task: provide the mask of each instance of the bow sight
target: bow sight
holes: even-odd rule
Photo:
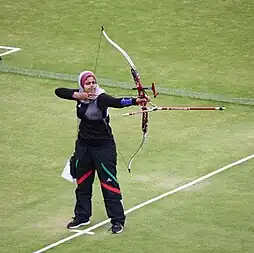
[[[155,99],[159,93],[156,91],[155,87],[155,83],[152,83],[151,87],[143,87],[142,89],[143,91],[148,90],[152,90],[153,96]],[[132,88],[132,90],[137,90],[137,88]]]

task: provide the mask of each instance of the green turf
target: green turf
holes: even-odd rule
[[[2,227],[5,232],[1,234],[2,252],[31,252],[70,235],[65,228],[66,222],[70,219],[74,202],[73,193],[74,186],[60,178],[61,171],[66,160],[72,152],[76,131],[76,125],[73,102],[60,100],[53,95],[54,88],[61,85],[72,86],[69,82],[50,81],[7,74],[1,74],[1,104],[3,119],[1,126],[1,162],[3,170],[1,181],[1,199],[3,214]],[[107,234],[107,226],[97,229],[95,236],[84,236],[51,251],[54,252],[77,252],[84,247],[90,251],[97,252],[102,248],[107,252],[113,247],[124,252],[129,252],[130,247],[140,253],[148,249],[152,251],[158,247],[163,252],[167,249],[184,253],[190,246],[197,252],[230,252],[238,248],[250,253],[253,248],[251,242],[253,222],[252,208],[253,188],[251,183],[253,160],[243,165],[234,168],[187,190],[145,207],[129,215],[125,233],[117,238]],[[119,177],[124,195],[126,209],[177,187],[250,154],[254,147],[252,122],[254,118],[252,107],[228,105],[225,112],[156,112],[150,115],[150,130],[147,142],[133,164],[133,173],[129,175],[122,160],[119,156]],[[121,113],[131,108],[122,110],[112,110],[112,124],[120,152],[126,160],[134,152],[140,141],[139,117],[121,118]],[[97,180],[95,186],[93,225],[107,218],[106,217]],[[213,103],[162,96],[156,101],[161,104],[188,105],[209,105]],[[107,89],[112,94],[123,92],[120,90]]]
[[[183,88],[212,93],[253,98],[253,35],[252,30],[254,23],[252,1],[131,1],[92,1],[85,3],[78,1],[30,1],[20,2],[0,2],[1,11],[0,20],[1,28],[0,45],[21,47],[22,51],[4,57],[3,63],[9,66],[39,69],[55,72],[76,73],[84,69],[93,69],[100,35],[100,24],[104,25],[110,37],[118,42],[130,54],[146,84],[156,80],[161,87]],[[32,252],[71,235],[65,227],[72,215],[74,203],[74,185],[60,178],[62,168],[73,150],[76,133],[75,102],[57,99],[54,94],[54,89],[61,86],[76,87],[75,83],[0,73],[1,147],[0,157],[2,170],[0,182],[1,220],[0,245],[1,253],[18,252],[23,253]],[[118,175],[123,193],[126,209],[159,195],[242,158],[254,153],[253,107],[160,95],[154,102],[159,105],[172,106],[226,106],[226,111],[188,111],[154,112],[150,114],[149,133],[145,145],[132,164],[132,174],[128,173],[121,156],[127,161],[137,148],[141,140],[140,117],[121,117],[121,113],[137,110],[133,107],[121,110],[111,110],[111,120],[118,147]],[[254,216],[253,195],[254,189],[252,184],[254,159],[234,167],[199,184],[142,208],[128,215],[125,232],[117,237],[107,233],[108,225],[95,229],[95,236],[83,235],[48,252],[74,253],[82,251],[93,252],[141,252],[252,253],[254,249],[253,238]],[[121,55],[103,39],[96,73],[100,76],[118,81],[131,81],[127,64]],[[92,225],[104,220],[106,216],[97,179],[94,186],[94,209]],[[108,87],[107,92],[114,95],[134,95],[134,92]]]
[[[104,25],[109,35],[121,45],[130,55],[143,77],[145,84],[155,80],[160,86],[178,88],[183,88],[206,92],[253,98],[253,56],[253,34],[252,30],[254,24],[253,5],[251,0],[231,1],[224,1],[198,0],[194,2],[166,0],[158,2],[152,1],[95,1],[84,3],[80,1],[35,1],[29,0],[19,4],[2,2],[1,29],[0,45],[7,45],[19,47],[23,49],[14,56],[5,56],[6,62],[14,66],[42,69],[59,72],[75,73],[83,69],[93,69],[98,48],[100,32],[100,26]],[[99,76],[121,81],[129,81],[130,79],[124,60],[120,54],[107,43],[103,37],[97,69]]]

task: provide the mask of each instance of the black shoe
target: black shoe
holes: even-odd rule
[[[114,224],[113,223],[111,229],[110,227],[110,232],[113,234],[118,234],[124,231],[123,230],[124,227],[121,223],[117,222]]]
[[[73,217],[73,221],[72,221],[67,224],[67,228],[69,229],[73,229],[77,228],[81,226],[90,224],[90,220],[88,219],[81,219],[83,220],[76,218],[78,217]]]

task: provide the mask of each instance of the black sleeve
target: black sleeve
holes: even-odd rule
[[[100,95],[99,96],[97,99],[97,103],[98,107],[102,110],[108,108],[108,107],[117,108],[121,108],[126,107],[126,104],[125,106],[122,104],[122,100],[125,98],[116,98],[105,93],[104,93]],[[137,105],[136,100],[136,98],[130,98],[128,99],[132,99],[132,104],[127,106],[135,105]]]
[[[72,96],[74,92],[78,92],[80,90],[76,89],[62,88],[57,88],[55,91],[55,95],[59,97],[59,98],[71,100],[76,100],[76,99],[72,97]]]

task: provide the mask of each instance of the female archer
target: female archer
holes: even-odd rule
[[[77,185],[75,192],[76,198],[76,203],[74,209],[74,219],[67,224],[67,228],[72,229],[77,228],[81,226],[90,224],[90,218],[92,215],[92,188],[96,170],[98,175],[105,204],[106,211],[108,216],[111,220],[112,225],[110,231],[114,234],[122,232],[124,227],[126,216],[125,218],[122,202],[122,197],[118,180],[116,167],[117,163],[117,158],[116,145],[110,124],[110,118],[108,112],[108,108],[122,108],[134,105],[141,105],[148,102],[149,97],[141,98],[116,98],[106,94],[104,90],[99,87],[94,73],[90,71],[85,71],[80,73],[78,80],[79,89],[59,88],[55,89],[55,94],[59,97],[63,99],[73,100],[77,102],[76,109],[77,116],[80,120],[78,135],[75,145],[75,150],[73,155],[70,160],[71,176],[76,179]]]

